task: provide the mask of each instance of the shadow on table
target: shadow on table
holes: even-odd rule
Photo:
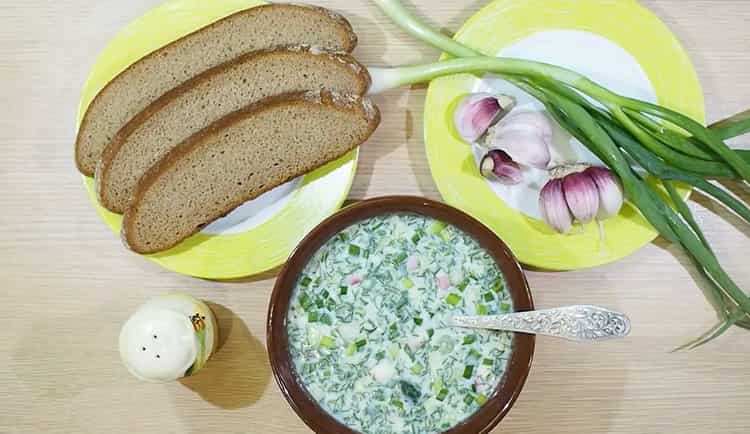
[[[262,397],[270,381],[271,371],[265,347],[257,338],[252,335],[242,320],[228,308],[214,303],[207,303],[217,318],[219,330],[219,341],[217,350],[206,365],[197,375],[180,380],[180,383],[200,396],[206,401],[218,407],[226,409],[236,409],[246,407],[255,403]]]
[[[216,282],[235,284],[239,284],[252,283],[275,279],[281,271],[284,265],[283,264],[270,270],[265,271],[251,276],[234,279],[228,279],[216,280]]]
[[[713,286],[707,279],[696,267],[694,263],[686,253],[682,249],[663,238],[659,237],[654,241],[654,245],[667,252],[676,258],[680,264],[688,273],[692,279],[700,289],[707,300],[717,312],[716,323],[721,319],[718,313],[724,308],[719,304],[720,300],[715,295]],[[743,326],[746,330],[749,327]]]

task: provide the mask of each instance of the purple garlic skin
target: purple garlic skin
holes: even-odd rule
[[[483,158],[480,164],[480,172],[485,178],[494,179],[505,185],[515,185],[520,184],[523,180],[523,174],[519,165],[511,159],[509,155],[504,151],[495,149],[488,152]]]
[[[599,207],[596,218],[597,220],[602,221],[619,214],[624,202],[624,195],[622,186],[618,178],[608,169],[600,167],[589,167],[583,173],[589,176],[596,184],[599,195]]]
[[[459,104],[454,114],[454,124],[459,136],[467,143],[473,143],[477,141],[512,108],[515,102],[512,98],[504,95],[497,96],[486,93],[479,93],[466,96]]]
[[[599,208],[599,193],[596,184],[592,178],[583,172],[569,174],[562,181],[565,198],[571,213],[578,222],[585,224],[592,222],[597,215]]]
[[[551,179],[543,188],[540,194],[539,205],[544,221],[551,227],[559,233],[563,234],[568,232],[572,226],[573,220],[565,198],[563,187],[563,181],[560,179]]]

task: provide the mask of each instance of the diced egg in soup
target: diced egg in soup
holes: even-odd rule
[[[298,377],[309,393],[323,409],[346,426],[365,434],[386,434],[399,433],[422,434],[443,432],[459,424],[478,410],[492,395],[504,373],[511,351],[510,333],[447,327],[449,319],[456,315],[493,315],[512,311],[512,306],[502,273],[493,259],[472,237],[451,225],[415,214],[393,214],[364,220],[339,233],[324,244],[305,267],[296,285],[287,319],[287,328],[291,354]]]

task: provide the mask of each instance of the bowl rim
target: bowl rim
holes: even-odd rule
[[[436,219],[452,225],[472,236],[493,258],[502,271],[513,302],[514,311],[534,310],[533,299],[524,273],[520,264],[506,244],[493,232],[477,220],[463,212],[448,205],[425,198],[413,196],[384,196],[359,202],[345,208],[322,222],[302,240],[283,267],[276,281],[268,307],[266,336],[269,360],[276,383],[290,406],[306,425],[318,433],[335,434],[360,434],[337,420],[325,411],[307,391],[298,379],[289,350],[289,343],[286,331],[286,318],[298,277],[313,255],[328,240],[346,228],[368,218],[386,214],[413,213]],[[443,434],[488,434],[505,416],[518,398],[531,368],[536,338],[528,334],[512,333],[512,351],[505,373],[488,401],[469,417]]]

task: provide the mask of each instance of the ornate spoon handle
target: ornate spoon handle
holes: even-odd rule
[[[624,337],[628,335],[631,327],[629,318],[623,314],[599,307],[586,305],[578,305],[553,309],[521,312],[495,316],[460,316],[452,318],[450,325],[456,327],[477,328],[518,332],[551,336],[576,341],[597,341]]]

